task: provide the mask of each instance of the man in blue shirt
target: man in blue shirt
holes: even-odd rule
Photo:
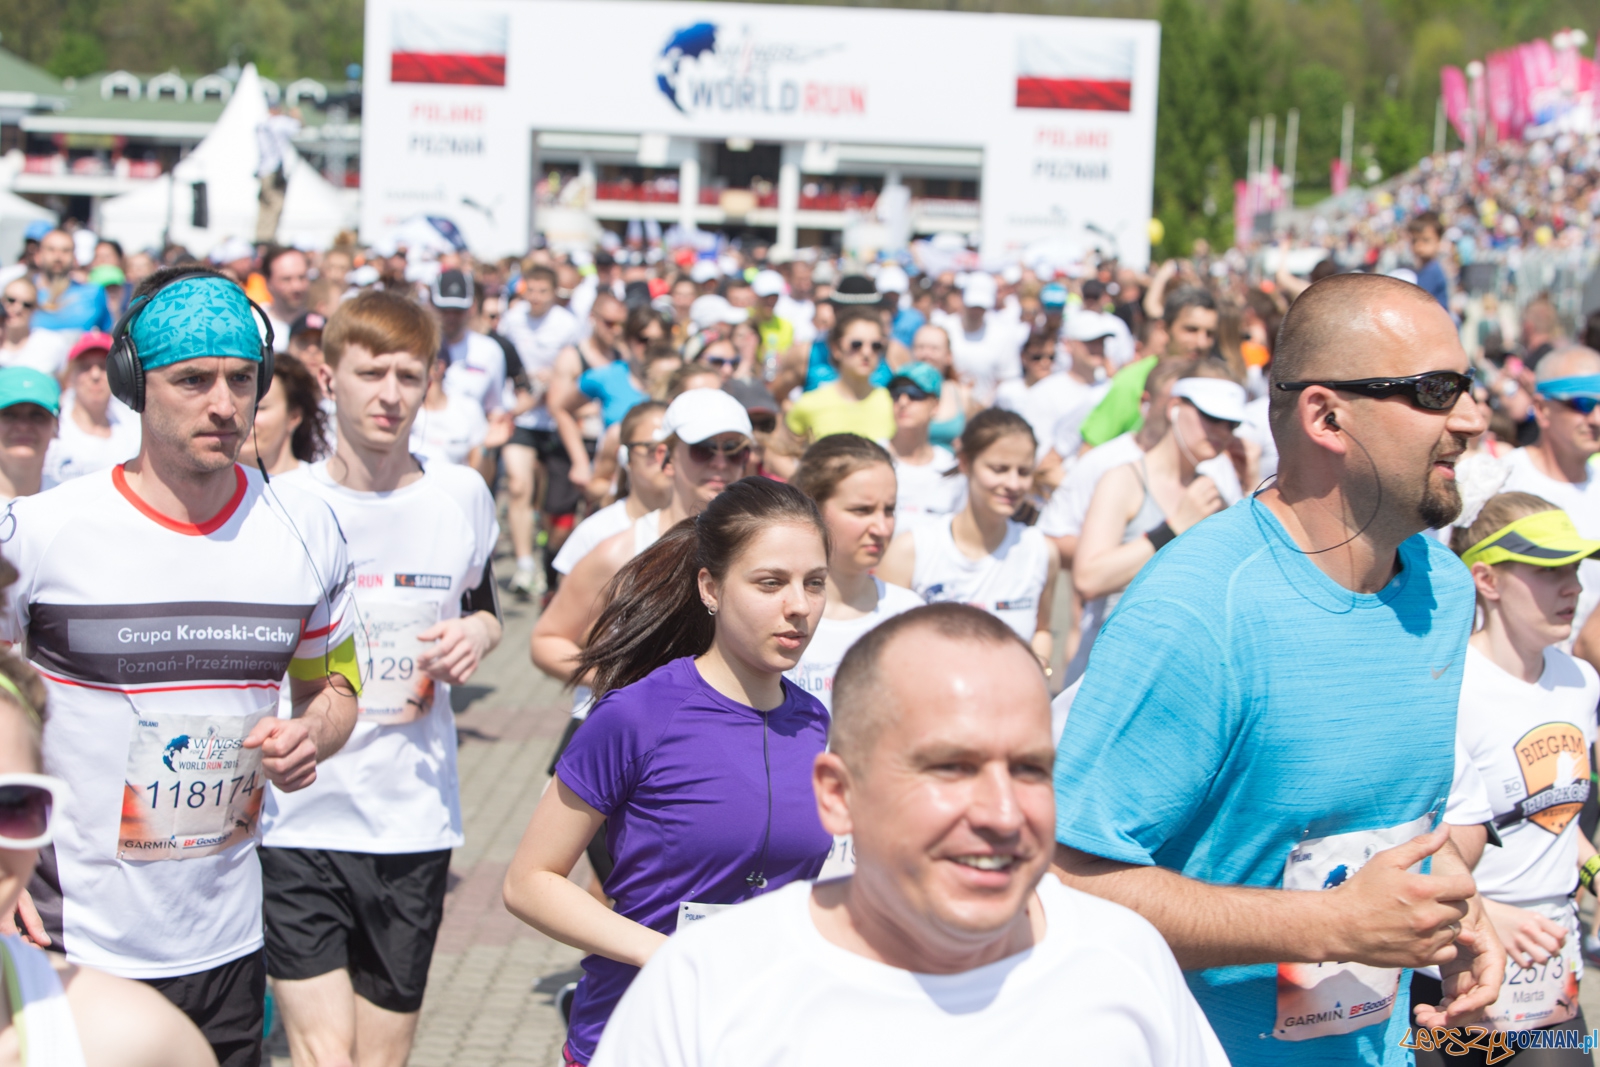
[[[105,291],[100,286],[72,281],[71,273],[76,265],[74,244],[71,235],[57,228],[46,234],[41,241],[36,260],[39,270],[35,280],[39,302],[32,319],[32,328],[38,329],[82,332],[90,330],[110,331],[113,324]]]
[[[1428,211],[1413,218],[1408,226],[1418,285],[1429,293],[1445,310],[1449,311],[1449,288],[1448,279],[1438,257],[1441,246],[1442,224],[1436,212]]]
[[[1405,1065],[1411,1016],[1403,968],[1441,964],[1447,1002],[1415,1009],[1417,1024],[1452,1026],[1473,1018],[1498,995],[1505,955],[1483,915],[1469,872],[1439,823],[1452,782],[1456,708],[1475,600],[1471,578],[1446,549],[1420,532],[1449,523],[1461,509],[1453,469],[1469,438],[1486,429],[1470,394],[1466,358],[1449,317],[1414,286],[1382,276],[1349,273],[1321,281],[1296,300],[1282,326],[1273,367],[1270,419],[1282,460],[1275,485],[1198,525],[1143,569],[1100,634],[1061,740],[1056,766],[1058,864],[1067,883],[1136,909],[1163,931],[1234,1065]],[[1160,525],[1147,536],[1160,550],[1173,536]]]

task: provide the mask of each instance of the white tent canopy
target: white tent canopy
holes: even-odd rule
[[[0,263],[11,264],[18,260],[23,249],[26,229],[33,222],[43,220],[53,224],[58,221],[56,213],[0,187]],[[0,160],[0,186],[6,185],[22,166],[22,152],[14,150],[4,160]]]
[[[100,206],[100,232],[130,248],[158,248],[165,238],[202,257],[231,236],[252,242],[256,231],[259,183],[255,173],[259,157],[256,129],[268,116],[268,103],[254,64],[245,67],[226,108],[206,137],[169,174],[136,191],[110,199]],[[292,150],[285,166],[289,182],[278,233],[281,242],[313,247],[328,247],[339,230],[353,225],[354,217],[341,193]],[[196,201],[203,183],[206,208],[205,227],[194,226]]]

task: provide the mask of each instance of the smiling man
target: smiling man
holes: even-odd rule
[[[1402,969],[1438,963],[1445,974],[1445,1004],[1416,1007],[1418,1024],[1452,1026],[1471,1020],[1497,996],[1505,961],[1463,862],[1438,824],[1452,782],[1456,708],[1475,605],[1471,578],[1444,547],[1421,533],[1452,521],[1462,507],[1453,469],[1469,438],[1486,428],[1471,395],[1466,358],[1449,317],[1422,289],[1388,277],[1349,273],[1318,282],[1297,299],[1283,323],[1272,368],[1271,427],[1282,458],[1275,485],[1191,528],[1145,566],[1101,631],[1061,740],[1056,766],[1058,860],[1067,883],[1136,909],[1163,932],[1235,1067],[1247,1065],[1404,1065],[1412,1058],[1401,1045],[1412,1019]],[[1431,858],[1431,874],[1412,870]]]
[[[1222,1067],[1226,1061],[1164,942],[1150,925],[1126,909],[1064,887],[1047,873],[1052,847],[1051,741],[1046,680],[1028,646],[995,616],[963,605],[939,604],[905,612],[868,633],[847,652],[834,683],[831,751],[816,758],[813,780],[820,820],[832,834],[854,834],[857,865],[851,878],[792,884],[673,937],[645,966],[610,1021],[592,1063],[596,1067],[733,1067],[744,1064],[941,1065],[1044,1062],[1062,1057],[1097,1065]]]
[[[44,769],[69,783],[73,800],[30,888],[45,923],[33,934],[79,963],[152,984],[198,1024],[223,1067],[251,1067],[260,1062],[265,984],[257,826],[267,782],[286,793],[307,787],[355,723],[357,680],[344,539],[329,507],[303,491],[273,485],[235,462],[259,401],[264,349],[257,312],[233,280],[203,269],[169,267],[142,282],[114,336],[123,370],[110,376],[114,394],[141,415],[142,441],[136,458],[11,504],[4,552],[20,573],[0,620],[0,638],[25,648],[49,690],[51,713],[43,735]],[[279,691],[287,674],[293,717],[278,718]]]

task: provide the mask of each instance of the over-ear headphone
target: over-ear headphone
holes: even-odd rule
[[[145,405],[145,371],[130,331],[138,316],[161,291],[173,284],[194,277],[216,277],[235,284],[224,275],[208,268],[199,267],[174,274],[153,291],[133,300],[114,326],[112,333],[112,346],[107,356],[106,373],[111,394],[135,412],[143,412]],[[270,389],[273,378],[274,358],[274,333],[271,321],[264,310],[246,295],[246,301],[264,328],[256,395],[257,404]]]

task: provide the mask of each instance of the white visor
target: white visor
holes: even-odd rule
[[[1188,400],[1205,415],[1215,419],[1236,423],[1244,422],[1247,394],[1243,387],[1232,381],[1224,379],[1191,377],[1178,380],[1173,386],[1170,393],[1172,397]]]

